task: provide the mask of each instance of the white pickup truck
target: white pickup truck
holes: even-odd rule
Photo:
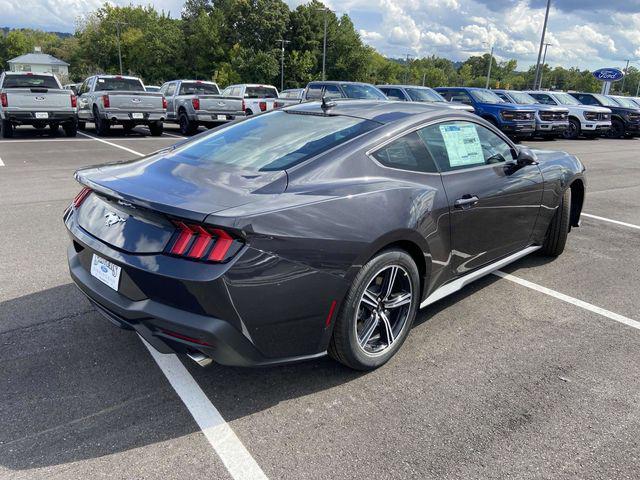
[[[249,84],[239,84],[226,87],[222,92],[222,96],[229,97],[239,97],[243,99],[242,109],[247,116],[271,110],[277,108],[276,104],[278,100],[279,96],[277,88],[271,85]]]
[[[58,131],[59,125],[63,127],[66,136],[72,137],[76,135],[77,130],[76,109],[76,96],[73,92],[63,89],[56,77],[52,74],[36,74],[28,72],[5,72],[0,75],[0,114],[2,137],[11,138],[17,125],[31,125],[38,129],[44,128],[49,125],[53,133]]]
[[[113,75],[96,75],[86,79],[78,92],[78,126],[83,130],[87,121],[94,122],[96,129],[96,133],[100,136],[106,135],[112,125],[119,124],[123,126],[125,133],[130,131],[137,125],[146,125],[149,129],[152,136],[161,136],[163,131],[163,122],[166,117],[166,101],[161,92],[146,92],[142,81],[136,77]]]
[[[175,80],[165,83],[160,90],[167,100],[167,121],[178,123],[182,135],[190,135],[195,133],[200,125],[210,128],[246,115],[243,109],[243,99],[239,97],[229,97],[221,95],[216,83],[198,80]]]

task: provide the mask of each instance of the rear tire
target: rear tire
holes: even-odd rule
[[[84,131],[86,128],[86,122],[82,121],[78,121],[77,124],[77,129],[81,131]]]
[[[123,129],[125,134],[128,134],[132,132],[135,126],[136,125],[132,122],[126,122],[124,123],[123,124]]]
[[[2,120],[1,125],[2,138],[12,138],[13,136],[13,128],[14,128],[11,122],[7,120]]]
[[[55,123],[56,124],[49,124],[50,132],[51,135],[53,136],[57,136],[59,132],[59,124]]]
[[[411,256],[402,250],[392,249],[380,253],[364,265],[356,276],[337,316],[328,352],[331,357],[350,368],[363,371],[372,370],[386,363],[399,349],[408,335],[415,318],[420,300],[420,282],[418,269]],[[401,305],[391,306],[394,301]],[[389,278],[393,279],[389,288]]]
[[[110,128],[110,124],[109,120],[101,118],[98,111],[97,107],[94,107],[93,112],[94,121],[96,130],[96,134],[99,136],[105,136],[109,134]]]
[[[555,214],[550,223],[545,240],[542,247],[541,251],[544,255],[556,257],[560,255],[564,250],[570,226],[571,189],[567,188],[564,193]]]
[[[163,123],[161,122],[150,122],[148,126],[151,136],[158,137],[162,135],[163,131]]]
[[[74,120],[74,122],[66,124],[63,125],[63,130],[65,134],[66,137],[75,137],[77,134],[78,125]]]
[[[179,115],[178,120],[180,131],[182,135],[192,135],[197,132],[198,126],[197,122],[192,122],[188,117],[185,111],[181,111]]]

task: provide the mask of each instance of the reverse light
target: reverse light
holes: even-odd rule
[[[70,96],[71,104],[72,108],[76,108],[77,106],[77,99],[76,95],[72,95]]]
[[[232,257],[239,249],[241,242],[230,235],[224,230],[217,228],[209,228],[202,225],[195,224],[191,224],[181,221],[175,221],[176,232],[168,250],[168,254],[187,258],[211,262],[222,262]]]
[[[81,191],[75,196],[72,203],[75,208],[79,208],[80,206],[89,195],[92,191],[91,189],[87,187],[83,187]]]
[[[199,110],[200,108],[200,102],[198,97],[196,97],[191,100],[193,108],[196,110]]]
[[[2,93],[1,95],[0,93],[0,103],[2,106],[3,107],[8,107],[8,98],[6,93]]]
[[[106,95],[106,94],[102,96],[102,99],[104,108],[110,108],[110,100],[109,95]]]

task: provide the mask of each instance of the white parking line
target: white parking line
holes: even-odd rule
[[[640,330],[640,322],[583,301],[548,288],[504,272],[500,270],[493,272],[494,275],[553,297],[608,318],[636,329]]]
[[[594,215],[585,213],[581,213],[581,216],[588,217],[586,218],[591,218],[607,222],[640,230],[640,226],[620,221]]]
[[[160,354],[142,338],[141,339],[164,374],[189,411],[211,445],[220,458],[233,479],[238,480],[267,480],[266,476],[239,439],[177,357],[173,354]]]
[[[92,136],[82,132],[78,132],[78,134],[82,135],[89,138],[102,143],[110,145],[123,150],[134,154],[140,156],[144,156],[144,154],[120,145]]]

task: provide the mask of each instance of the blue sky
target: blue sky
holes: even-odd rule
[[[488,51],[490,45],[494,45],[496,55],[503,60],[515,58],[522,69],[535,62],[546,0],[328,0],[324,2],[339,14],[349,13],[364,41],[386,55],[399,57],[408,54],[419,56],[434,54],[456,60],[463,60],[472,55]],[[640,67],[640,0],[553,0],[547,39],[550,44],[547,60],[551,65],[576,66],[582,68],[597,68],[607,66],[624,67],[624,59],[631,59],[636,67]],[[103,0],[0,0],[0,26],[29,27],[72,32],[78,17],[100,6]],[[153,3],[156,8],[171,12],[173,16],[179,16],[182,0],[162,0]],[[300,0],[286,0],[292,8],[304,2]],[[130,0],[114,0],[113,4],[128,4]]]

